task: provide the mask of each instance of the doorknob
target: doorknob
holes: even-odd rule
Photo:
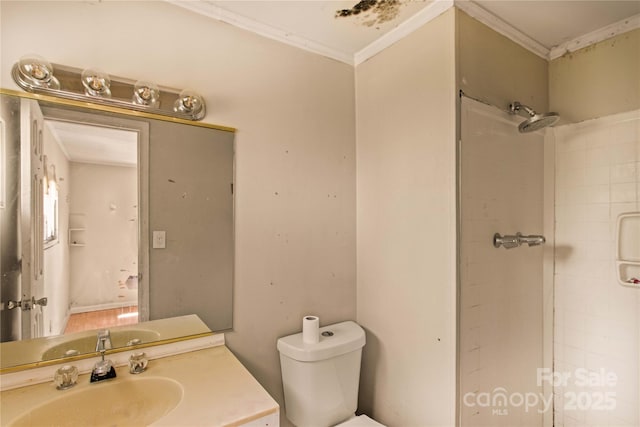
[[[10,310],[17,308],[21,308],[24,311],[32,309],[34,305],[46,306],[48,303],[48,298],[44,297],[37,300],[33,297],[30,299],[26,298],[18,301],[14,300],[9,300],[7,303],[7,308]]]
[[[16,308],[20,308],[24,311],[27,310],[31,310],[32,306],[32,300],[30,299],[24,298],[26,299],[15,301],[17,300],[9,300],[7,304],[8,309],[11,310]]]

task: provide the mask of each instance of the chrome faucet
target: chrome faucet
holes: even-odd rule
[[[91,383],[109,379],[116,377],[116,372],[111,360],[107,359],[105,361],[105,351],[112,348],[109,329],[98,331],[96,347],[96,351],[100,353],[102,359],[95,364],[91,374],[90,381]]]

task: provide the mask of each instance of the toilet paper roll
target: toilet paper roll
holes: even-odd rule
[[[319,317],[315,316],[304,316],[302,326],[303,342],[310,344],[315,344],[319,342]]]

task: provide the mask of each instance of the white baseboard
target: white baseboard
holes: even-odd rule
[[[129,301],[127,302],[118,302],[87,306],[76,306],[70,308],[70,314],[74,314],[88,312],[128,307],[137,306],[137,301]]]

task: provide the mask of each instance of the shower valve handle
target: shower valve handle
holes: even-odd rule
[[[537,246],[542,244],[546,242],[546,240],[544,236],[540,235],[529,235],[525,236],[520,234],[521,233],[517,233],[518,239],[519,237],[520,244],[526,243],[529,247],[532,246]]]
[[[495,233],[493,237],[493,243],[494,247],[499,248],[500,246],[504,246],[506,250],[507,249],[518,247],[520,244],[518,237],[515,235],[508,235],[502,236],[498,233]]]
[[[537,246],[542,244],[546,242],[545,236],[539,235],[523,235],[519,231],[514,235],[507,235],[503,236],[496,232],[493,237],[493,246],[497,248],[501,246],[505,247],[505,249],[511,249],[519,246],[523,244],[527,244],[529,246]]]

